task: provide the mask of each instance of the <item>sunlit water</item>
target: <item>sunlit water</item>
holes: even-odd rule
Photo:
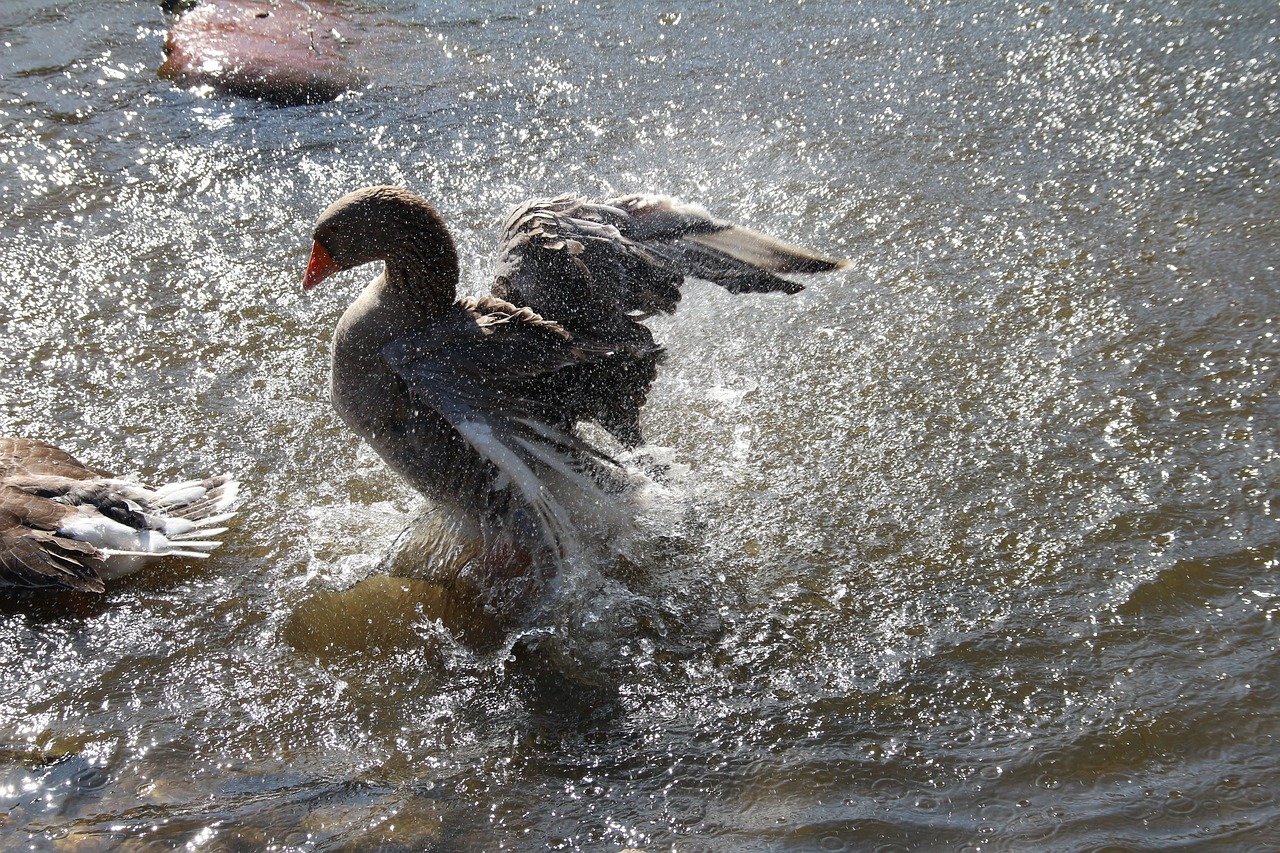
[[[167,564],[98,598],[9,599],[0,609],[0,848],[41,850],[520,851],[1261,850],[1280,846],[1277,315],[1280,12],[1269,2],[1037,4],[899,2],[689,3],[678,11],[635,4],[354,4],[370,86],[331,105],[282,109],[173,87],[155,77],[166,22],[156,3],[11,0],[0,9],[0,299],[0,432],[52,439],[88,461],[155,478],[229,470],[249,491],[226,547],[205,564]],[[305,299],[298,286],[313,216],[344,191],[371,182],[404,183],[434,200],[453,225],[466,261],[465,289],[484,291],[497,224],[511,202],[545,193],[660,190],[700,200],[718,213],[856,263],[794,297],[735,297],[694,282],[678,315],[651,322],[671,354],[646,411],[646,432],[670,471],[623,570],[583,585],[574,610],[516,653],[471,651],[428,621],[408,582],[365,582],[362,595],[327,598],[372,574],[420,502],[338,423],[324,396],[327,337],[360,276],[342,276]]]

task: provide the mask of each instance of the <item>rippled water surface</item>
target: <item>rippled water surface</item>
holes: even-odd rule
[[[0,849],[15,850],[539,851],[1258,850],[1280,847],[1277,318],[1280,252],[1280,14],[1273,3],[694,2],[675,7],[604,3],[345,4],[366,32],[357,54],[370,84],[330,105],[285,108],[181,89],[155,78],[167,20],[155,3],[12,0],[0,7],[0,393],[0,432],[52,439],[87,461],[154,478],[228,469],[249,490],[226,546],[206,564],[165,564],[94,599],[60,597],[0,601]],[[327,336],[361,276],[341,276],[305,299],[298,286],[314,215],[344,191],[372,182],[404,183],[434,200],[452,224],[467,263],[465,290],[486,290],[497,224],[510,203],[535,194],[659,190],[699,200],[720,214],[855,262],[796,296],[736,296],[693,282],[679,314],[651,322],[672,353],[646,412],[646,431],[670,471],[623,573],[584,593],[578,610],[518,654],[471,652],[430,621],[411,584],[383,580],[375,568],[420,502],[337,422],[325,396]]]

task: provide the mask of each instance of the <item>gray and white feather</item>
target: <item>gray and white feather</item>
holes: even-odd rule
[[[104,592],[105,582],[137,571],[150,561],[163,557],[205,558],[218,547],[238,491],[238,483],[228,475],[171,483],[153,487],[86,465],[50,443],[24,438],[0,438],[0,588],[56,588]]]

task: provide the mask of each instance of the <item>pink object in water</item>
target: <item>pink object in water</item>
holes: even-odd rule
[[[284,105],[315,103],[331,100],[360,83],[360,77],[345,55],[352,42],[352,24],[329,5],[316,0],[269,3],[262,0],[202,0],[175,19],[165,43],[166,60],[159,70],[160,76],[187,85],[207,85],[225,93],[261,99]]]

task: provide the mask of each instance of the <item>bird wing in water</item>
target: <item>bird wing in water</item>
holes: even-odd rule
[[[0,437],[0,587],[31,588],[59,587],[96,592],[103,592],[104,555],[96,546],[54,532],[75,512],[72,507],[49,499],[81,487],[83,483],[113,476],[110,472],[85,465],[58,447],[38,440]]]
[[[383,349],[384,358],[405,384],[412,399],[435,412],[498,475],[479,484],[488,494],[477,495],[491,534],[513,537],[519,547],[545,547],[557,558],[575,546],[578,532],[570,519],[581,519],[581,507],[605,513],[620,476],[613,461],[574,433],[573,425],[591,404],[578,399],[584,375],[629,355],[602,345],[575,340],[561,327],[529,310],[487,297],[459,302],[468,312],[458,316],[467,322],[442,323],[393,341]],[[429,454],[434,436],[410,430],[406,440],[423,446],[406,448],[406,453]],[[572,499],[574,512],[564,504]]]
[[[0,437],[0,587],[39,588],[51,587],[103,592],[104,582],[139,568],[148,558],[171,555],[202,558],[219,545],[216,536],[226,529],[215,527],[233,514],[224,510],[236,499],[238,484],[227,475],[150,487],[83,464],[58,447],[35,439]]]
[[[55,587],[101,592],[105,589],[101,576],[105,565],[101,552],[91,544],[57,535],[49,530],[32,529],[26,526],[20,517],[12,513],[0,512],[0,586],[31,589]]]

